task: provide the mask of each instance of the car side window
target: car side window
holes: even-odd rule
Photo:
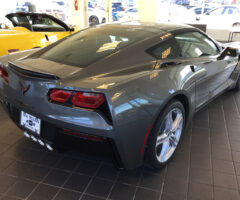
[[[201,8],[196,8],[195,11],[196,14],[201,14],[202,10]]]
[[[217,8],[209,12],[209,15],[222,15],[224,10],[224,8]]]
[[[29,29],[30,30],[36,32],[62,32],[66,31],[66,28],[64,27],[56,21],[50,18],[50,17],[38,15],[39,14],[33,15],[29,14],[28,16],[27,14],[25,15],[20,14],[12,17],[10,17],[12,22],[13,21],[15,26],[22,26]]]
[[[238,8],[233,7],[232,10],[233,8],[233,14],[239,14],[240,12]]]
[[[175,36],[175,38],[177,42],[181,49],[181,53],[182,57],[188,58],[193,57],[193,58],[205,56],[209,56],[216,55],[219,53],[219,49],[218,48],[213,41],[206,37],[206,36],[199,32],[188,32],[186,33],[180,34]]]
[[[63,27],[59,24],[57,23],[53,20],[51,18],[39,16],[36,16],[31,18],[31,23],[34,31],[38,31],[55,32],[61,32],[66,31],[64,27]]]
[[[224,13],[226,15],[232,15],[239,14],[239,10],[237,8],[233,7],[226,7]]]
[[[180,53],[181,51],[178,44],[175,39],[172,38],[160,43],[157,45],[147,50],[147,52],[153,56],[154,57],[158,59],[162,59],[175,58],[180,57]]]

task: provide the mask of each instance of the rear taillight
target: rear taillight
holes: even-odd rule
[[[100,93],[94,93],[80,92],[76,92],[72,100],[72,103],[76,106],[84,107],[89,108],[93,108],[95,109],[102,105],[105,101],[106,100],[104,95]]]
[[[72,95],[74,93],[71,91],[59,90],[55,89],[51,91],[50,98],[51,100],[56,102],[63,103],[67,102]]]
[[[106,100],[105,95],[101,93],[83,92],[68,91],[66,90],[52,89],[49,96],[51,101],[61,103],[67,103],[76,106],[80,107],[89,108],[95,109],[100,107]]]
[[[4,69],[2,65],[0,65],[0,77],[1,77],[6,81],[4,82],[8,83],[8,74],[5,69]]]

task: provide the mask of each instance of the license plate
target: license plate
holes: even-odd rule
[[[39,135],[40,135],[41,127],[41,121],[40,119],[33,116],[29,114],[22,111],[21,112],[21,118],[20,122],[21,126],[22,126],[27,129]]]

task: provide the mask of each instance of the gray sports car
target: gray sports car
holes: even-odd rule
[[[95,142],[102,142],[110,144],[119,168],[132,169],[138,167],[145,161],[155,168],[159,168],[168,162],[173,155],[179,143],[182,134],[193,114],[222,92],[228,89],[240,89],[240,83],[239,75],[240,69],[237,50],[229,47],[224,48],[201,31],[190,26],[163,24],[153,24],[138,22],[126,22],[124,23],[107,24],[89,28],[61,40],[43,49],[21,52],[0,58],[1,63],[0,72],[0,99],[3,106],[13,120],[23,131],[26,136],[51,150],[55,148],[59,137],[63,135],[69,135],[77,140],[87,140]]]

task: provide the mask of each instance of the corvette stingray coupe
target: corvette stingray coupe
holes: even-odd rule
[[[54,150],[59,137],[66,135],[77,141],[87,140],[95,144],[99,142],[110,145],[119,168],[132,169],[142,165],[144,160],[154,168],[159,168],[166,164],[172,157],[179,143],[182,133],[193,115],[197,111],[218,95],[229,89],[240,89],[239,75],[240,70],[238,53],[236,49],[229,47],[223,47],[198,29],[188,26],[168,24],[153,24],[136,21],[93,26],[39,50],[31,50],[1,57],[0,80],[0,101],[11,118],[23,131],[25,136],[29,138],[50,150]]]
[[[12,24],[14,28],[4,29],[0,29],[0,42],[1,46],[0,51],[0,56],[8,54],[13,52],[31,49],[35,48],[44,47],[60,39],[69,35],[74,32],[74,29],[70,27],[66,24],[60,20],[52,16],[47,14],[33,13],[13,13],[5,16]]]

